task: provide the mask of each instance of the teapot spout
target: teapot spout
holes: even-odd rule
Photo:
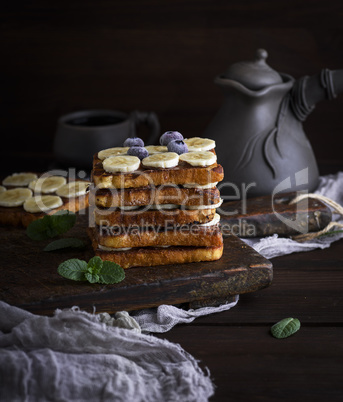
[[[291,96],[291,106],[295,115],[299,121],[305,121],[307,117],[312,111],[317,103],[325,99],[330,100],[335,99],[339,93],[343,92],[343,69],[335,70],[323,69],[320,73],[312,76],[311,77],[305,76],[296,81],[292,89]]]

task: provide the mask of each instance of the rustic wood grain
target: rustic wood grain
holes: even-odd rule
[[[343,350],[342,346],[343,302],[342,296],[343,286],[342,268],[343,240],[334,243],[327,249],[291,254],[273,259],[274,280],[271,286],[259,292],[242,295],[237,305],[229,311],[198,318],[190,325],[177,326],[167,333],[159,336],[178,343],[195,357],[201,361],[202,367],[207,367],[216,386],[216,393],[210,400],[214,402],[235,401],[319,401],[328,400],[337,402],[342,400],[343,388],[341,378]],[[279,340],[270,336],[270,327],[278,321],[287,317],[297,317],[301,323],[301,328],[297,333],[287,339]]]
[[[332,216],[330,208],[323,203],[317,200],[309,198],[301,201],[296,204],[290,204],[290,201],[294,199],[297,195],[296,193],[286,193],[284,194],[277,194],[273,199],[271,195],[235,201],[228,201],[223,203],[219,210],[223,233],[232,233],[242,238],[255,237],[262,237],[277,234],[281,236],[289,236],[299,234],[300,232],[287,223],[297,221],[297,226],[306,232],[316,232],[327,226],[331,221]]]
[[[241,295],[238,305],[227,314],[213,315],[197,319],[196,325],[247,325],[262,325],[275,323],[279,320],[288,316],[297,317],[304,325],[319,326],[343,326],[343,300],[342,296],[343,288],[343,240],[331,244],[330,249],[316,250],[310,252],[296,253],[272,259],[273,267],[273,281],[271,286],[259,292]]]
[[[0,274],[2,278],[0,286],[0,299],[39,314],[52,314],[56,308],[66,308],[75,305],[88,311],[105,311],[109,313],[122,310],[134,310],[166,304],[176,304],[198,302],[214,299],[222,300],[236,294],[255,291],[270,285],[272,278],[272,264],[262,257],[238,238],[231,236],[225,240],[224,255],[219,261],[210,262],[127,269],[125,280],[115,285],[105,285],[76,282],[61,277],[57,272],[58,264],[70,258],[79,258],[87,261],[94,255],[86,233],[86,220],[79,219],[79,223],[68,235],[84,239],[88,245],[86,251],[76,251],[42,252],[45,242],[35,242],[29,239],[24,230],[9,228],[0,230]]]
[[[336,402],[341,401],[343,392],[343,385],[341,379],[342,364],[341,359],[343,352],[341,341],[343,334],[343,327],[320,327],[304,326],[293,336],[282,340],[273,338],[270,334],[270,326],[266,325],[233,327],[234,326],[200,326],[188,325],[175,327],[167,335],[167,339],[172,342],[178,343],[210,370],[211,376],[216,386],[215,395],[210,400],[214,402],[239,401],[260,401],[273,402],[277,400],[292,401],[311,401],[320,402],[324,400]],[[229,316],[233,310],[225,313]],[[165,338],[165,334],[156,336]]]

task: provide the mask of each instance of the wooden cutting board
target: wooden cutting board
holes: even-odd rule
[[[86,233],[87,222],[79,216],[77,225],[63,237],[81,237],[87,244],[87,249],[49,252],[41,251],[49,241],[43,242],[32,241],[27,236],[24,229],[0,227],[0,299],[12,305],[18,306],[34,313],[51,315],[56,308],[69,308],[75,305],[86,311],[92,311],[113,313],[122,310],[130,311],[157,306],[161,304],[170,304],[177,305],[185,303],[189,307],[198,307],[204,305],[214,305],[231,299],[233,295],[256,291],[269,285],[272,280],[272,264],[232,234],[225,239],[224,255],[220,260],[213,262],[194,263],[153,267],[133,268],[126,270],[126,277],[121,283],[113,285],[90,284],[85,282],[75,282],[61,277],[57,272],[57,268],[60,263],[71,258],[79,258],[87,261],[94,255]]]
[[[290,236],[299,234],[292,224],[296,221],[301,228],[307,228],[307,232],[315,232],[320,230],[327,226],[331,221],[332,215],[330,208],[323,203],[315,199],[308,198],[296,204],[289,204],[296,197],[296,193],[277,194],[273,199],[271,195],[252,198],[243,201],[241,200],[224,202],[219,210],[221,217],[222,230],[224,235],[228,231],[242,238],[255,237],[262,237],[277,234],[281,236]]]

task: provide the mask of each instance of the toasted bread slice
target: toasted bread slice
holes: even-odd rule
[[[209,226],[193,225],[184,225],[180,227],[146,227],[134,226],[130,227],[114,226],[107,226],[105,225],[89,228],[89,236],[96,241],[98,245],[106,247],[116,248],[139,247],[170,246],[184,246],[207,247],[215,247],[223,245],[223,239],[219,224]]]
[[[4,207],[0,206],[0,225],[4,225],[20,227],[21,226],[27,227],[31,222],[40,218],[46,215],[51,215],[55,213],[60,210],[68,210],[75,213],[81,213],[88,209],[89,205],[89,192],[84,195],[76,196],[71,198],[60,196],[61,200],[62,198],[63,203],[60,207],[52,209],[48,211],[44,212],[31,213],[24,210],[23,206],[13,207]],[[75,181],[74,179],[67,178],[68,183]],[[76,181],[87,182],[87,180],[80,179],[76,179]],[[43,174],[39,173],[36,173],[37,177],[42,177]],[[7,189],[13,188],[13,186],[11,187],[6,185]],[[56,191],[50,194],[52,195],[56,195]],[[27,186],[21,186],[24,187],[29,187]]]
[[[155,247],[139,248],[135,248],[125,251],[110,251],[100,250],[94,242],[95,251],[95,255],[100,257],[102,260],[106,260],[114,262],[118,264],[125,269],[132,267],[141,266],[143,267],[160,265],[179,264],[204,261],[214,261],[220,259],[223,253],[223,245],[208,247],[175,247],[161,248]]]
[[[43,217],[45,215],[51,215],[55,213],[60,210],[68,210],[75,213],[81,213],[85,211],[89,206],[89,194],[87,194],[82,196],[73,198],[69,198],[61,197],[64,204],[59,207],[43,213],[31,213],[24,210],[22,206],[16,207],[0,207],[0,225],[6,225],[19,227],[21,226],[26,227],[33,221]]]
[[[221,200],[219,191],[216,187],[207,189],[191,188],[183,188],[167,185],[169,186],[149,186],[140,188],[118,189],[110,189],[104,188],[96,190],[94,194],[93,190],[90,203],[103,208],[109,208],[121,206],[141,206],[167,204],[185,205],[189,206],[210,205],[217,205]]]
[[[94,224],[99,225],[115,226],[116,225],[127,227],[134,225],[137,226],[167,226],[171,224],[172,221],[175,226],[196,223],[203,223],[210,222],[214,217],[216,210],[211,209],[186,210],[175,208],[177,209],[163,210],[146,210],[144,207],[137,210],[129,211],[123,211],[119,209],[112,210],[110,209],[106,209],[94,208]]]
[[[95,154],[92,175],[92,180],[97,188],[135,188],[140,187],[165,185],[166,183],[180,185],[192,183],[196,183],[202,185],[215,182],[223,181],[224,175],[222,166],[216,163],[206,167],[194,167],[186,162],[180,161],[177,167],[169,168],[146,168],[141,164],[137,171],[126,173],[108,173],[103,168],[102,162]]]

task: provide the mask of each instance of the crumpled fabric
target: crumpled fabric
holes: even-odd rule
[[[148,332],[161,333],[166,332],[173,328],[176,325],[190,323],[198,317],[220,312],[228,310],[235,306],[238,303],[239,297],[237,294],[232,302],[228,302],[217,307],[204,307],[194,310],[192,309],[186,310],[170,305],[162,305],[157,308],[151,309],[144,309],[133,316],[139,324],[143,332]]]
[[[214,392],[214,387],[208,373],[204,373],[199,367],[197,361],[177,344],[132,330],[104,324],[98,315],[82,312],[77,309],[57,310],[53,317],[38,316],[9,305],[0,301],[0,401],[25,401],[29,402],[50,401],[134,401],[206,401]]]
[[[137,321],[132,317],[131,317],[127,311],[119,311],[114,314],[114,317],[111,317],[110,314],[106,313],[106,312],[97,314],[100,320],[100,321],[110,326],[115,326],[121,328],[131,329],[136,332],[141,333],[141,328]]]

